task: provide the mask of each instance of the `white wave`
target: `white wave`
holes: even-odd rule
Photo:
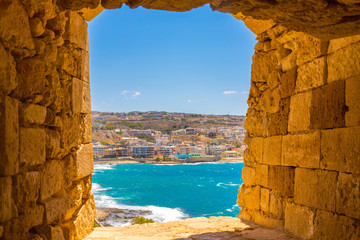
[[[242,184],[236,184],[231,182],[229,183],[223,183],[221,182],[219,183],[215,186],[225,188],[237,186],[239,186]]]
[[[133,206],[122,204],[115,200],[124,200],[124,198],[115,198],[101,193],[108,190],[107,188],[102,188],[99,184],[93,183],[93,190],[95,197],[95,203],[98,208],[112,208],[133,210],[137,210],[151,212],[143,216],[152,219],[157,222],[166,222],[178,220],[183,219],[190,216],[185,213],[179,208],[172,208],[155,206],[151,205],[147,206]],[[126,222],[117,220],[115,217],[111,217],[103,223],[108,224],[115,226],[123,226],[130,225],[130,220]]]
[[[238,212],[240,210],[240,206],[237,204],[235,204],[232,206],[233,207],[225,210],[229,212],[234,212],[234,211]]]
[[[103,170],[109,170],[113,169],[113,165],[109,164],[94,164],[94,173],[101,172],[103,172]]]

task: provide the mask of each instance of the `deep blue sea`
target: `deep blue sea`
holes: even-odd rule
[[[238,189],[242,182],[241,175],[243,163],[203,163],[201,164],[165,165],[143,164],[120,164],[116,165],[100,164],[95,164],[95,172],[93,176],[93,190],[97,207],[126,209],[143,210],[150,210],[152,213],[145,217],[152,217],[155,221],[164,222],[191,217],[226,216],[237,216],[239,212],[240,208],[236,203]],[[110,220],[109,224],[116,226],[124,225],[124,223],[116,222],[116,220]]]

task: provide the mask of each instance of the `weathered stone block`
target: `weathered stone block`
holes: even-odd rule
[[[81,145],[80,149],[77,151],[76,156],[75,162],[76,164],[76,179],[79,179],[87,176],[93,173],[93,160],[92,147],[92,143],[88,144]]]
[[[44,204],[45,210],[45,224],[57,224],[61,223],[64,219],[66,215],[68,210],[72,207],[73,207],[73,203],[71,202],[71,198],[64,192],[59,194],[58,194],[54,197],[49,198]]]
[[[16,207],[12,198],[12,182],[11,177],[2,177],[4,178],[0,178],[0,223],[8,220],[17,216],[18,213]]]
[[[255,169],[256,175],[256,183],[264,187],[268,187],[269,169],[269,165],[257,164]]]
[[[251,187],[247,187],[243,184],[242,184],[239,189],[238,195],[237,202],[240,206],[244,206],[246,208],[252,210],[259,210],[260,208],[260,188],[259,186]]]
[[[270,193],[270,190],[265,188],[261,188],[260,193],[260,207],[262,211],[267,212],[269,211]]]
[[[304,239],[312,239],[312,237],[314,233],[314,223],[315,213],[310,209],[309,208],[298,205],[291,203],[287,203],[285,209],[285,229],[296,235]]]
[[[82,51],[81,54],[81,60],[83,64],[82,63],[80,72],[81,70],[80,77],[81,75],[81,80],[87,83],[89,83],[90,78],[89,76],[90,72],[89,67],[89,53],[85,51]]]
[[[47,108],[39,105],[24,103],[26,104],[21,104],[20,117],[22,124],[22,125],[27,124],[41,124],[45,123],[47,112]]]
[[[345,114],[345,122],[346,126],[360,126],[360,93],[359,95],[360,89],[360,77],[354,77],[356,78],[351,78],[347,80],[346,79],[345,90],[345,100],[348,110]]]
[[[341,127],[345,125],[345,113],[347,109],[345,102],[345,81],[337,81],[321,87],[314,90],[312,94],[311,124],[311,129],[317,129],[330,128]]]
[[[246,166],[244,166],[242,170],[242,176],[241,176],[243,180],[244,184],[246,184],[248,186],[256,185],[256,177],[255,168]]]
[[[83,130],[82,139],[82,143],[91,143],[92,139],[92,127],[91,114],[83,114],[81,115],[82,121]]]
[[[286,98],[291,96],[294,92],[296,79],[297,77],[297,69],[295,68],[280,74],[280,92],[281,98]]]
[[[73,12],[69,11],[66,15],[68,19],[66,26],[65,32],[63,36],[64,40],[76,45],[78,47],[83,49],[84,50],[88,51],[88,30],[87,32],[88,27],[86,22],[77,12]]]
[[[296,62],[298,66],[299,66],[316,58],[323,54],[325,54],[325,46],[327,46],[327,44],[321,40],[310,35],[298,32],[297,33],[298,37],[295,41],[295,50],[297,53],[297,57]]]
[[[14,48],[15,47],[19,48],[34,49],[34,44],[33,39],[30,32],[29,21],[28,16],[24,7],[20,1],[9,1],[6,7],[0,7],[0,16],[2,16],[0,19],[0,26],[2,26],[0,30],[0,38],[4,41],[8,41],[8,44],[12,44],[8,47]]]
[[[346,239],[360,239],[360,225],[358,220],[352,219],[345,216],[338,215],[327,211],[318,210],[316,215],[315,222],[315,229],[313,237],[315,239],[327,239],[331,240]]]
[[[20,220],[23,228],[28,229],[34,226],[42,225],[43,224],[44,214],[44,207],[41,205],[37,205],[36,203],[32,203],[29,207],[25,208],[25,210],[24,214],[20,216]]]
[[[44,163],[45,161],[45,143],[46,140],[45,135],[45,130],[38,128],[20,128],[20,163],[24,166],[31,166]]]
[[[308,168],[319,168],[320,164],[320,132],[319,131],[315,132],[306,134],[290,135],[283,136],[282,145],[282,164],[288,166],[298,166]]]
[[[263,82],[265,83],[269,81],[277,81],[269,79],[269,75],[273,78],[277,78],[278,76],[278,63],[276,53],[275,51],[272,51],[268,52],[255,52],[252,59],[251,76],[251,81],[254,82]]]
[[[257,211],[255,211],[254,214],[254,221],[259,224],[266,227],[271,228],[283,228],[284,224],[284,220],[281,220],[273,218],[270,217],[261,212]]]
[[[280,103],[280,111],[276,113],[270,114],[268,127],[270,136],[279,135],[283,135],[287,134],[288,130],[288,122],[290,107],[290,98],[286,98],[288,99],[282,99]]]
[[[65,240],[62,230],[60,226],[56,226],[54,227],[49,225],[45,225],[38,228],[36,228],[36,231],[40,233],[45,235],[47,239],[52,239]]]
[[[251,139],[251,143],[249,147],[249,148],[251,152],[251,156],[255,162],[261,163],[262,162],[263,152],[263,138],[253,138]]]
[[[355,218],[356,219],[360,219],[360,177],[352,174],[339,173],[338,181],[337,185],[336,194],[336,212],[339,213],[344,214],[349,217]]]
[[[329,55],[327,60],[328,66],[328,82],[331,82],[339,80],[344,80],[355,76],[360,75],[360,54],[353,54],[360,52],[360,42],[352,44]]]
[[[93,195],[91,195],[91,197],[83,204],[76,217],[74,220],[69,222],[62,225],[62,228],[64,233],[65,239],[82,239],[86,237],[92,230],[93,228],[93,224],[95,217],[95,203]]]
[[[80,123],[81,123],[80,115],[78,114],[75,114],[71,115],[66,115],[62,117],[61,132],[60,130],[61,136],[61,147],[66,148],[70,149],[70,148],[79,146],[81,143],[81,135],[82,137],[81,127]]]
[[[339,50],[340,49],[344,48],[351,44],[356,42],[360,42],[360,35],[353,35],[355,36],[351,36],[342,38],[334,39],[329,41],[328,52],[328,54],[330,54],[334,52]]]
[[[31,166],[44,163],[45,162],[46,154],[45,146],[46,142],[45,130],[37,128],[20,128],[20,163],[24,166]]]
[[[45,31],[45,29],[43,25],[43,23],[40,18],[36,17],[30,19],[30,30],[33,37],[38,37],[42,35]]]
[[[360,138],[359,140],[360,132],[360,127],[352,127],[350,128],[344,128],[334,129],[322,131],[321,144],[321,149],[322,159],[320,163],[320,167],[324,169],[340,171],[343,172],[360,173]]]
[[[45,69],[45,63],[41,61],[30,58],[29,59],[25,59],[18,62],[17,63],[16,67],[18,75],[18,85],[13,94],[16,97],[23,99],[32,98],[37,95],[41,95],[45,90],[46,86]]]
[[[254,137],[265,136],[267,135],[267,131],[268,125],[266,114],[262,112],[249,108],[247,112],[246,117],[244,123],[244,127],[248,132],[250,136]]]
[[[269,179],[268,177],[269,188],[278,191],[280,196],[288,197],[292,197],[294,194],[294,178],[295,172],[294,168],[290,167],[276,166],[269,166]]]
[[[280,88],[278,87],[274,89],[268,89],[261,93],[260,99],[257,106],[256,107],[257,110],[260,110],[269,113],[274,113],[279,112],[280,108],[280,99],[281,101],[280,92]]]
[[[62,188],[63,184],[63,166],[61,162],[56,160],[52,160],[48,161],[40,167],[41,182],[40,195],[40,200],[43,201],[47,199],[56,193]]]
[[[90,88],[89,84],[82,81],[78,79],[74,78],[72,82],[72,110],[77,113],[91,113],[90,96]]]
[[[15,179],[13,184],[14,188],[13,193],[14,191],[13,197],[14,195],[14,201],[18,209],[19,213],[24,213],[29,206],[29,203],[33,203],[37,202],[39,196],[40,184],[40,176],[39,172],[34,171],[30,171],[25,173],[21,175],[17,175],[14,179]]]
[[[335,212],[335,191],[329,191],[329,189],[336,189],[337,177],[337,173],[328,171],[320,170],[312,170],[300,168],[296,168],[295,173],[294,199],[295,203],[304,205],[320,209],[331,211]]]
[[[16,64],[13,57],[12,56],[9,51],[5,51],[7,50],[0,44],[0,56],[2,56],[0,59],[0,92],[6,95],[8,95],[12,90],[16,88],[18,82],[16,78]]]
[[[46,130],[46,158],[49,159],[53,158],[57,158],[61,152],[60,139],[60,134],[57,130],[47,129]]]
[[[278,219],[283,219],[284,217],[283,202],[282,198],[275,193],[275,191],[272,191],[270,194],[270,201],[269,210],[272,216],[273,216]]]
[[[0,172],[0,176],[8,176],[13,175],[17,173],[19,169],[19,156],[18,158],[19,150],[19,131],[18,108],[18,101],[12,98],[6,96],[0,95],[0,149],[1,163]]]
[[[292,96],[290,100],[290,109],[288,125],[288,131],[291,132],[302,131],[309,130],[310,124],[310,113],[312,101],[312,93],[310,92],[306,92],[304,93],[300,93]]]
[[[83,181],[81,180],[76,182],[75,182],[67,189],[66,190],[67,194],[70,198],[70,204],[66,212],[65,219],[63,220],[67,221],[70,220],[73,216],[74,212],[82,205],[82,199],[85,198],[86,198],[85,194],[87,191],[86,186],[85,186]]]
[[[296,87],[295,91],[297,92],[301,92],[305,91],[324,85],[326,81],[325,76],[325,57],[321,57],[314,60],[299,67],[298,70],[296,83]]]
[[[282,140],[282,136],[275,136],[271,137],[265,138],[264,139],[263,155],[263,159],[262,163],[272,165],[281,165],[281,150]]]

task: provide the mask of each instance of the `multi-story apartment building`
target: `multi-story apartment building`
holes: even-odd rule
[[[173,154],[173,147],[163,146],[161,146],[159,151],[163,156],[167,157]]]
[[[133,156],[136,157],[149,157],[154,156],[154,147],[150,146],[134,146],[133,149]]]

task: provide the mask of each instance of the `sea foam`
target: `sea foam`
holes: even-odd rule
[[[151,205],[147,206],[132,206],[119,203],[117,200],[124,200],[124,198],[116,198],[103,194],[107,191],[111,190],[111,188],[102,188],[99,184],[95,183],[93,185],[93,192],[95,196],[95,203],[98,208],[114,208],[124,210],[136,210],[148,212],[142,216],[150,218],[157,222],[165,222],[174,221],[182,219],[189,217],[189,215],[185,213],[182,209],[178,208],[173,208],[154,206]],[[130,225],[131,218],[126,221],[120,221],[113,215],[103,222],[104,224],[108,224],[112,226],[123,226]]]

